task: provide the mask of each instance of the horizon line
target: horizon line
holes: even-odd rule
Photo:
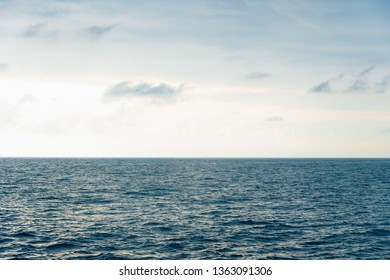
[[[206,157],[196,156],[154,156],[156,157],[148,156],[0,156],[0,159],[390,159],[390,157],[306,157],[302,156],[292,157],[230,157],[220,156],[210,157],[204,156]]]

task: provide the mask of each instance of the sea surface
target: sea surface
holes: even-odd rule
[[[390,159],[40,159],[2,158],[0,162],[0,259],[243,259],[390,259]]]

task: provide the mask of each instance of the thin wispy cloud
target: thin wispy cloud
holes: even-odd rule
[[[327,80],[313,87],[310,91],[310,92],[317,93],[328,93],[332,92],[332,90],[330,86],[330,80]]]
[[[104,26],[94,25],[89,27],[83,32],[88,39],[95,40],[100,38],[111,31],[111,30],[115,28],[116,25],[108,25]]]
[[[22,37],[27,38],[31,38],[38,37],[43,35],[47,25],[47,23],[36,23],[38,24],[33,24],[28,26],[21,34]]]
[[[390,89],[390,75],[384,76],[371,75],[376,67],[373,66],[363,70],[356,75],[341,75],[337,77],[329,79],[314,86],[308,92],[315,93],[347,93],[356,94],[360,93],[364,94],[375,93],[387,93]]]
[[[381,93],[386,93],[386,91],[388,91],[390,87],[390,75],[383,77],[381,81],[376,84],[375,87],[376,92]]]
[[[337,77],[333,78],[332,78],[321,83],[311,88],[310,92],[317,93],[330,93],[334,90],[333,89],[331,86],[332,83],[332,86],[335,81],[337,81],[335,82],[342,80],[344,76],[343,74],[342,74]]]
[[[357,79],[353,81],[353,82],[346,90],[346,92],[353,93],[362,93],[367,92],[370,90],[371,86],[368,80],[368,75],[373,71],[375,67],[373,66],[361,71],[357,76]]]
[[[116,84],[107,90],[105,94],[105,99],[113,100],[123,98],[129,98],[133,97],[142,98],[147,98],[155,100],[173,100],[182,91],[183,87],[181,86],[175,86],[165,83],[161,83],[137,82],[139,83],[126,81]]]
[[[21,32],[20,37],[27,39],[39,38],[52,40],[57,39],[58,35],[58,31],[57,30],[53,30],[48,28],[48,23],[46,22],[42,22],[40,23],[32,24],[26,27],[22,33]]]
[[[352,85],[348,87],[345,91],[349,93],[364,93],[369,91],[370,87],[370,86],[369,82],[365,79],[358,79],[354,81]]]
[[[255,80],[259,79],[263,79],[269,77],[270,75],[269,73],[259,72],[255,71],[257,72],[252,72],[247,75],[246,77],[249,79]]]
[[[375,67],[373,66],[370,67],[366,69],[365,69],[358,74],[358,77],[364,77],[368,75],[369,73],[373,71]]]

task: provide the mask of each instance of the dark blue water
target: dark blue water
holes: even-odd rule
[[[390,160],[358,159],[0,159],[0,259],[390,259]]]

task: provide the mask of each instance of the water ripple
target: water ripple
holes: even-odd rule
[[[0,259],[225,259],[390,259],[390,160],[354,159],[337,160],[253,159],[0,159]]]

